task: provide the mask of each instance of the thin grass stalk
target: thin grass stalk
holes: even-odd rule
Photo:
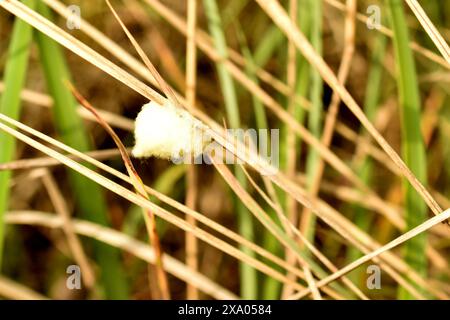
[[[0,98],[0,112],[14,119],[18,119],[20,114],[21,104],[20,94],[23,88],[25,81],[33,32],[33,28],[21,19],[16,18],[13,27],[8,53],[8,59],[5,66],[4,79],[5,90]],[[0,271],[2,267],[5,232],[3,216],[9,205],[10,189],[11,171],[0,171]],[[12,161],[15,155],[15,139],[2,131],[0,134],[0,164]],[[27,0],[23,3],[33,8],[35,7],[35,0]]]
[[[156,191],[174,198],[178,197],[176,185],[178,181],[186,176],[187,167],[182,165],[178,165],[176,166],[172,166],[168,168],[160,174],[159,174],[152,187]],[[122,229],[125,233],[134,237],[137,237],[144,222],[144,217],[142,214],[142,209],[136,206],[131,206],[128,210]],[[164,220],[159,219],[155,222],[159,237],[163,238],[169,226]],[[153,204],[160,205],[162,201],[152,195],[148,198]],[[146,191],[148,192],[146,185],[145,187]]]
[[[259,68],[263,68],[267,63],[272,56],[276,48],[278,48],[285,39],[282,33],[277,26],[270,25],[268,30],[266,31],[265,35],[260,41],[255,49],[253,54],[255,63]],[[258,76],[260,74],[257,72],[254,73]]]
[[[236,92],[233,80],[230,74],[226,68],[223,62],[219,61],[216,64],[220,85],[223,95],[228,121],[232,129],[240,129],[240,119],[238,101]],[[213,0],[204,0],[203,2],[206,16],[208,21],[208,25],[217,51],[222,58],[228,56],[226,41],[221,24],[221,19],[217,3]],[[258,283],[256,270],[245,264],[240,264],[241,297],[245,299],[257,299]],[[235,196],[235,204],[237,215],[239,233],[249,240],[254,242],[254,229],[252,216],[239,199]],[[235,168],[235,174],[239,182],[244,185],[246,184],[245,174],[237,165]],[[246,248],[241,248],[246,254],[254,254]]]
[[[187,50],[186,59],[186,100],[189,105],[196,106],[196,82],[197,54],[195,41],[197,22],[197,0],[188,0],[188,15],[187,19],[188,25],[186,52]],[[198,174],[194,163],[187,167],[186,180],[186,205],[195,211],[196,208],[196,202],[198,194]],[[196,237],[186,232],[185,242],[186,258],[186,264],[194,270],[198,270],[198,243]],[[186,295],[187,299],[199,299],[199,294],[197,288],[188,284]],[[196,220],[190,216],[186,216],[186,220],[192,225],[196,225]]]
[[[397,0],[388,0],[392,26],[394,33],[394,41],[397,75],[401,121],[402,141],[402,151],[405,162],[421,183],[425,184],[427,179],[425,148],[420,129],[420,121],[421,113],[420,109],[421,103],[419,89],[415,64],[411,49],[408,44],[409,40],[408,29],[403,9],[403,1]],[[406,182],[404,182],[404,195],[406,220],[408,230],[415,227],[419,224],[426,220],[428,211],[425,203],[418,195],[416,191]],[[427,273],[427,261],[425,250],[427,243],[427,238],[425,232],[406,244],[404,254],[405,261],[421,275],[426,277]],[[400,288],[398,294],[398,299],[412,299],[411,295],[402,288]]]
[[[71,224],[71,215],[69,209],[62,193],[58,186],[58,185],[50,171],[47,169],[42,169],[45,174],[41,178],[56,212],[64,221],[63,230],[65,234],[69,248],[74,260],[83,271],[81,275],[84,284],[88,290],[92,289],[96,281],[94,272],[90,264],[87,256],[80,240],[75,233]]]
[[[294,94],[301,96],[306,96],[309,89],[310,75],[310,70],[309,65],[302,55],[298,54],[294,42],[290,41],[288,43],[290,55],[295,55],[297,62],[295,68],[295,82],[292,75],[286,77],[291,79],[291,85]],[[286,149],[286,156],[287,166],[286,164],[287,175],[293,179],[296,174],[296,166],[297,160],[301,155],[301,147],[300,140],[295,133],[291,130],[289,124],[286,127],[287,134]],[[310,25],[309,0],[300,0],[298,4],[299,9],[296,16],[295,22],[305,34],[310,34]],[[291,96],[288,101],[288,111],[298,123],[303,123],[306,106],[301,106]],[[298,225],[299,218],[298,213],[299,207],[295,200],[291,197],[286,197],[286,208],[289,219],[294,225]],[[292,288],[284,287],[283,297],[292,295]],[[286,251],[286,260],[291,263],[295,263],[291,254]],[[295,16],[290,12],[291,20]],[[294,73],[293,70],[287,70],[291,73]]]
[[[238,23],[236,23],[237,36],[241,49],[243,55],[247,62],[245,70],[249,78],[259,85],[259,80],[256,75],[255,70],[257,67],[254,57],[251,52],[245,35],[243,31],[242,26]],[[263,104],[259,98],[252,95],[252,99],[253,111],[255,115],[255,122],[257,130],[264,129],[268,129],[268,123],[266,111]],[[264,143],[269,143],[265,136],[261,138],[266,139]],[[265,64],[266,60],[262,60],[261,64]]]
[[[319,138],[321,134],[322,126],[322,120],[323,102],[322,98],[323,90],[323,81],[320,73],[316,70],[311,70],[311,94],[310,99],[312,103],[308,118],[308,128],[314,137]],[[321,1],[310,0],[309,5],[311,12],[311,18],[310,22],[311,26],[310,37],[312,46],[315,50],[317,55],[322,55],[322,31],[323,27],[322,16],[322,5]],[[300,219],[299,227],[302,234],[304,234],[307,239],[312,242],[314,235],[315,223],[315,219],[309,210],[304,211]],[[307,184],[309,189],[311,188],[319,159],[319,155],[316,149],[309,149],[306,160]]]
[[[64,56],[58,45],[52,40],[42,33],[37,32],[36,37],[39,48],[40,57],[47,83],[48,89],[54,101],[53,111],[55,119],[55,126],[59,135],[66,144],[84,152],[91,149],[90,142],[84,126],[76,110],[78,105],[68,89],[64,86],[64,81],[70,80],[70,73],[66,64]],[[128,295],[128,285],[125,278],[125,272],[120,263],[120,252],[102,243],[94,242],[94,254],[101,269],[101,280],[104,287],[106,297],[110,299],[126,299]],[[106,205],[101,188],[90,180],[70,170],[68,173],[70,182],[77,199],[77,211],[88,220],[107,226],[109,222]],[[39,2],[37,11],[48,19],[52,19],[51,13],[44,3]]]
[[[292,41],[288,40],[287,45],[286,81],[293,94],[287,97],[287,109],[290,114],[293,114],[296,104],[293,98],[295,91],[297,79],[297,54],[295,46]],[[296,176],[297,149],[295,132],[286,123],[284,130],[286,139],[284,144],[282,144],[280,152],[284,154],[285,158],[285,167],[286,175],[292,179]],[[297,202],[294,198],[287,196],[285,199],[286,214],[291,222],[296,223],[298,206]],[[295,24],[297,24],[298,0],[289,0],[289,14],[291,21]],[[286,261],[292,264],[296,263],[295,255],[289,250],[285,250]],[[285,285],[282,292],[281,298],[283,299],[292,294],[293,288]],[[295,277],[291,273],[289,276],[295,279]]]
[[[323,265],[333,272],[338,270],[331,262],[328,258],[327,258],[314,246],[300,233],[295,225],[289,221],[282,211],[282,207],[279,201],[275,190],[271,182],[267,178],[263,177],[264,183],[269,194],[266,194],[255,182],[244,168],[244,170],[248,178],[252,185],[267,203],[276,213],[278,219],[287,233],[299,239]],[[368,298],[352,283],[345,277],[343,277],[343,283],[359,297],[364,300],[368,300]],[[320,295],[316,292],[315,294],[312,286],[309,287],[313,290],[313,295],[316,295],[319,299]],[[309,284],[314,284],[314,280],[307,280]],[[305,278],[307,278],[306,272],[308,272],[306,268],[304,270],[305,274]]]
[[[450,66],[450,47],[437,29],[432,22],[426,13],[417,0],[406,0],[406,2],[416,16],[420,23],[423,27],[433,42],[447,62]]]
[[[450,98],[447,97],[441,110],[440,116],[439,127],[439,135],[440,141],[443,147],[444,163],[443,170],[445,173],[445,179],[447,187],[444,191],[446,196],[450,198],[450,146],[447,142],[450,138]],[[450,205],[449,201],[446,206]]]

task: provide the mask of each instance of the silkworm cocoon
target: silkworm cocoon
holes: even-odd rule
[[[153,156],[166,159],[179,159],[191,155],[196,157],[202,154],[205,145],[211,140],[205,131],[206,126],[192,116],[186,111],[174,106],[168,101],[163,107],[153,101],[143,106],[135,121],[135,145],[132,151],[133,156],[139,158],[149,157]]]

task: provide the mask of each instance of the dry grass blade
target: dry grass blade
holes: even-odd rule
[[[320,281],[316,284],[318,288],[340,278],[342,276],[361,265],[371,260],[381,254],[392,249],[397,246],[426,231],[436,225],[445,221],[450,218],[450,209],[449,209],[436,216],[430,219],[399,237],[393,240],[387,244],[368,254],[362,257],[351,263],[337,272],[324,279]],[[307,289],[295,295],[290,298],[296,299],[300,298],[305,295],[309,293],[309,289]]]
[[[134,122],[130,119],[108,111],[102,110],[98,110],[98,112],[102,117],[110,126],[128,131],[132,131],[134,128]],[[51,96],[35,91],[27,89],[23,89],[21,93],[21,98],[25,101],[31,104],[37,105],[43,107],[49,108],[53,107],[54,102]],[[81,106],[78,106],[77,113],[84,119],[92,121],[96,121],[95,117],[91,113]],[[4,85],[0,80],[0,92],[4,92]]]
[[[297,149],[297,137],[294,131],[287,125],[286,140],[287,145],[286,158],[286,175],[291,178],[295,177],[298,150]],[[292,41],[288,41],[286,71],[287,84],[293,93],[295,92],[297,81],[297,68],[298,60],[295,46]],[[291,197],[287,197],[286,202],[286,213],[290,221],[295,222],[298,218],[298,205],[297,200]],[[299,4],[297,0],[290,0],[289,5],[289,10],[290,18],[295,24],[297,20]],[[289,113],[294,114],[297,107],[297,104],[292,96],[288,96],[287,109]],[[295,264],[297,259],[291,250],[286,250],[285,258],[288,263]],[[282,291],[281,298],[282,299],[292,294],[293,290],[290,286],[284,286]],[[303,266],[304,272],[309,267]],[[287,228],[287,232],[291,232],[290,228]],[[294,275],[287,275],[294,279]],[[309,282],[309,286],[311,287],[311,282]]]
[[[23,285],[4,277],[0,275],[0,296],[10,299],[23,300],[47,300],[48,298],[38,293]]]
[[[129,31],[112,6],[109,1],[110,0],[105,0],[116,19],[119,23],[125,33],[135,49],[153,76],[156,80],[159,86],[163,91],[172,103],[177,106],[181,106],[179,102],[172,89],[168,85],[158,72],[150,60]],[[162,103],[161,102],[157,100],[158,103]]]
[[[102,118],[95,109],[72,85],[68,84],[72,92],[81,105],[91,112],[95,117],[99,123],[108,133],[113,139],[119,150],[130,178],[137,193],[137,194],[148,200],[148,195],[145,189],[142,181],[134,167],[129,157],[126,149],[117,135],[114,131]],[[166,274],[165,275],[162,259],[162,249],[156,227],[155,217],[152,211],[143,208],[143,213],[150,241],[154,248],[156,258],[155,269],[157,282],[158,285],[156,294],[163,299],[170,299],[170,291]]]
[[[196,36],[197,14],[197,0],[188,0],[187,19],[188,23],[186,51],[186,96],[186,100],[189,105],[196,106],[196,101],[197,53],[195,44]],[[187,170],[186,177],[186,205],[195,211],[198,192],[198,174],[195,165],[190,165]],[[195,237],[187,233],[185,238],[186,258],[186,264],[195,270],[198,270],[198,243]],[[193,286],[188,286],[186,295],[187,299],[199,299],[198,291]],[[195,226],[196,220],[190,216],[186,216],[186,220]]]
[[[42,177],[42,181],[47,191],[55,209],[55,210],[64,222],[62,228],[67,238],[68,245],[73,255],[74,259],[83,271],[82,276],[85,286],[91,290],[95,283],[95,277],[94,272],[89,262],[80,240],[75,233],[71,224],[71,216],[66,202],[55,180],[51,174],[47,169],[41,169],[45,172]]]
[[[21,159],[6,163],[0,164],[0,170],[18,170],[38,168],[56,166],[62,164],[51,157],[38,157],[40,158]],[[120,155],[120,151],[116,149],[108,149],[104,150],[99,150],[87,152],[84,154],[100,161],[110,159]],[[69,158],[74,159],[81,159],[78,157],[73,155],[69,155]]]
[[[154,264],[156,260],[154,250],[146,244],[140,241],[134,239],[120,232],[88,221],[73,219],[71,222],[77,234],[93,238],[111,245],[130,253],[139,258],[149,263]],[[163,254],[163,264],[167,272],[184,281],[194,286],[206,294],[216,299],[234,300],[239,298],[236,295],[206,277],[198,272],[191,269],[181,262],[166,254]],[[51,214],[33,211],[16,211],[7,213],[6,219],[6,223],[13,224],[22,224],[42,226],[50,228],[62,228],[64,221],[59,217]],[[2,279],[0,277],[0,284]]]
[[[421,24],[431,39],[447,62],[450,66],[450,47],[437,29],[432,22],[424,10],[419,3],[415,0],[406,0],[406,2],[414,13]]]

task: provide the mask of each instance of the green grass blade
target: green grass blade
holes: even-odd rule
[[[282,44],[285,39],[284,35],[277,26],[270,25],[264,36],[258,44],[254,52],[254,58],[255,64],[263,68],[272,56],[277,48]]]
[[[406,163],[419,180],[424,184],[426,181],[426,160],[424,144],[420,129],[420,96],[415,64],[412,52],[409,46],[409,39],[408,30],[403,9],[403,1],[399,0],[388,0],[391,16],[391,21],[394,34],[394,41],[398,84],[400,101],[402,136],[402,152]],[[407,226],[409,230],[427,219],[427,207],[422,199],[406,180],[404,183],[405,193],[405,207]],[[420,274],[426,278],[427,270],[427,261],[425,251],[427,241],[426,234],[424,232],[406,243],[404,253],[405,261],[409,264]],[[402,288],[400,288],[398,294],[398,299],[412,299],[413,297]]]
[[[323,102],[322,98],[323,92],[323,80],[319,73],[315,70],[311,70],[311,95],[310,99],[312,104],[308,119],[308,129],[314,136],[320,139],[322,132],[322,118]],[[311,14],[310,22],[311,34],[311,43],[318,54],[322,54],[323,49],[322,38],[323,29],[322,22],[322,1],[310,0],[309,2],[309,6]],[[306,172],[308,185],[311,185],[319,158],[318,152],[314,149],[310,149],[308,152],[306,162]],[[310,223],[307,228],[308,232],[309,233],[304,235],[310,240],[314,238],[315,215],[311,215]]]
[[[236,0],[234,1],[228,1],[228,3],[222,14],[222,25],[224,30],[227,29],[230,24],[239,19],[239,15],[241,12],[249,2],[249,0]]]
[[[255,69],[257,67],[251,52],[248,46],[247,40],[241,26],[238,24],[237,31],[238,38],[242,53],[247,63],[245,68],[246,73],[252,81],[259,85],[259,80],[256,74]],[[255,116],[256,129],[268,129],[267,117],[264,105],[258,97],[252,95],[252,99],[253,109]]]
[[[77,103],[68,88],[64,85],[64,80],[70,80],[70,74],[62,51],[56,43],[42,33],[36,32],[41,62],[45,73],[48,89],[54,101],[53,109],[56,128],[64,143],[80,151],[87,151],[91,148],[88,136],[81,119],[76,112]],[[94,242],[94,253],[101,270],[101,277],[107,299],[128,299],[128,289],[124,271],[120,262],[120,252],[116,249],[99,242]],[[88,220],[105,226],[109,224],[106,205],[101,188],[96,184],[88,179],[70,170],[68,172],[74,196],[76,196],[77,210]],[[38,12],[48,19],[52,19],[50,11],[43,3],[39,1]]]
[[[231,128],[240,128],[240,119],[238,101],[236,91],[233,80],[223,62],[217,62],[216,66],[219,78],[221,88],[225,102],[225,106],[227,115],[227,119]],[[203,2],[210,32],[213,38],[214,44],[219,54],[223,57],[227,57],[227,46],[225,36],[221,24],[221,19],[216,1],[214,0],[204,0]],[[241,297],[245,299],[256,299],[258,291],[257,273],[255,269],[245,264],[240,264],[241,286]],[[254,228],[253,217],[242,202],[235,196],[236,207],[238,218],[238,227],[240,234],[249,240],[254,242]],[[244,188],[246,185],[245,175],[241,168],[235,166],[235,176]],[[255,256],[254,252],[245,247],[241,247],[242,251],[252,256]]]
[[[1,97],[0,106],[0,112],[14,119],[19,119],[21,104],[20,93],[24,85],[25,81],[33,32],[32,27],[20,19],[16,18],[13,28],[8,54],[8,59],[5,68],[4,78],[5,90]],[[3,216],[8,207],[10,193],[9,184],[10,186],[11,171],[0,171],[0,269],[2,265],[2,261],[5,231]],[[0,132],[0,163],[4,163],[13,160],[14,156],[15,144],[14,138],[4,132]],[[34,0],[27,0],[23,3],[32,8],[36,5]]]

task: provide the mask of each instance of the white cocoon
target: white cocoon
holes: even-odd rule
[[[204,147],[211,139],[204,131],[205,126],[186,111],[174,106],[168,101],[163,107],[154,102],[150,102],[143,106],[135,121],[135,145],[132,151],[133,156],[138,158],[149,157],[153,156],[166,159],[173,158],[179,159],[192,154],[195,158],[202,153]]]

